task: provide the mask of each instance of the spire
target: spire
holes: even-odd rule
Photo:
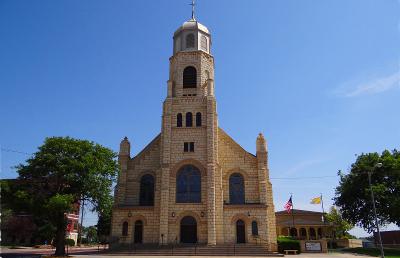
[[[256,148],[257,152],[263,152],[267,151],[267,143],[265,139],[263,134],[261,133],[259,133],[259,134],[256,141]]]
[[[190,19],[195,20],[195,4],[196,6],[195,0],[192,0],[191,4],[190,4],[192,7],[192,18]]]

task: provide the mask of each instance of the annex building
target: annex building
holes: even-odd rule
[[[187,21],[174,32],[173,39],[173,54],[169,61],[169,78],[166,89],[166,97],[163,104],[161,132],[140,152],[134,157],[130,156],[130,141],[125,137],[120,144],[119,159],[121,171],[116,188],[112,220],[112,236],[119,244],[146,243],[158,244],[195,243],[211,245],[218,245],[234,243],[253,243],[264,241],[270,251],[276,251],[276,228],[272,189],[269,177],[267,143],[262,133],[255,137],[256,155],[246,151],[219,127],[216,100],[214,93],[214,58],[211,53],[212,38],[209,30],[192,16],[191,20]]]

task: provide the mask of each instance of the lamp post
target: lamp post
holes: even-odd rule
[[[378,221],[376,211],[374,195],[372,188],[371,182],[371,178],[372,170],[368,171],[368,177],[369,185],[373,207],[374,215],[375,219],[375,223],[377,230],[380,248],[381,256],[383,258],[385,258],[384,253],[381,236]],[[378,163],[373,167],[375,168],[373,169],[382,167],[382,163]]]

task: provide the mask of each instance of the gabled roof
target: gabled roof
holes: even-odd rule
[[[161,138],[161,133],[159,133],[154,139],[135,156],[130,160],[136,160],[141,158],[139,157],[141,157],[151,149],[155,144],[159,143],[159,142]]]
[[[236,149],[246,153],[247,154],[253,157],[255,157],[257,156],[247,151],[240,145],[231,137],[221,128],[219,127],[218,129],[219,135],[224,137],[225,139],[229,141],[230,144],[236,148]]]

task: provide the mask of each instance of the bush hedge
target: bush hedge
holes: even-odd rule
[[[69,246],[75,246],[75,242],[74,239],[70,239],[69,238],[65,239],[65,244]]]
[[[292,238],[290,237],[278,237],[277,241],[278,245],[278,252],[280,253],[284,253],[284,250],[298,250],[298,253],[302,252],[301,251],[300,241]]]

